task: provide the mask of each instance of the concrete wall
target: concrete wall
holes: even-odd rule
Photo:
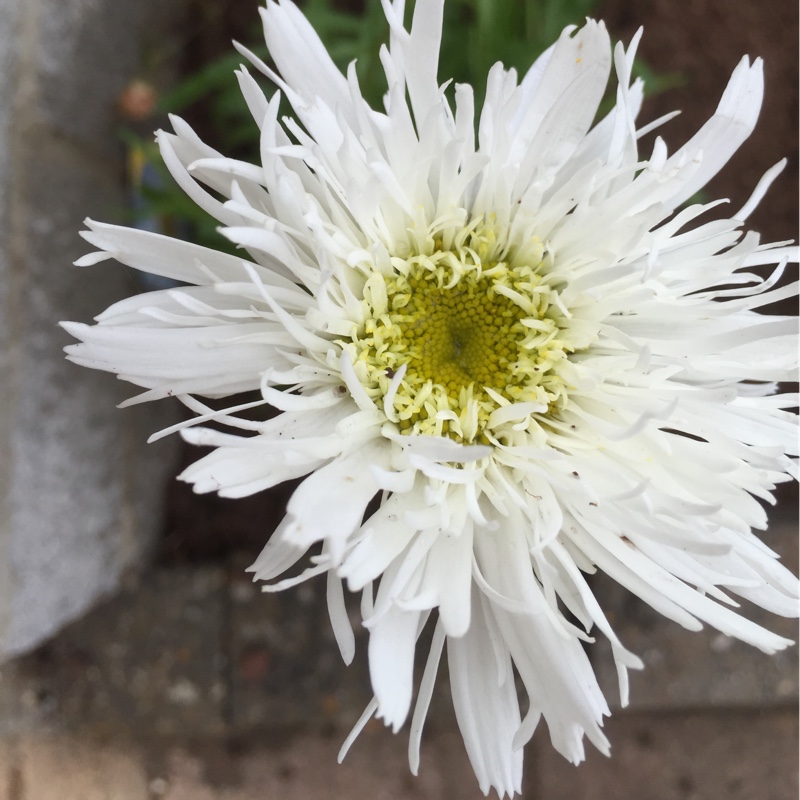
[[[64,319],[87,321],[110,303],[137,290],[132,274],[113,262],[80,271],[70,263],[88,250],[78,235],[84,217],[117,220],[125,205],[123,149],[117,131],[115,99],[141,66],[141,55],[182,3],[159,4],[153,0],[0,0],[0,659],[28,650],[118,586],[122,577],[136,570],[158,530],[163,491],[171,469],[171,444],[146,446],[148,433],[170,423],[175,407],[116,410],[115,405],[133,392],[110,376],[77,367],[65,361],[61,348],[71,340],[55,324]]]

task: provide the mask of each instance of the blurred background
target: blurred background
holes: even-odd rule
[[[134,388],[64,361],[61,349],[70,339],[54,325],[61,319],[88,321],[115,300],[152,287],[141,276],[109,263],[79,271],[69,264],[88,250],[77,234],[85,216],[153,228],[216,247],[229,246],[172,186],[152,148],[152,133],[172,111],[186,117],[206,141],[224,154],[247,158],[257,144],[232,72],[241,60],[229,43],[234,38],[262,53],[256,0],[0,0],[0,661],[0,800],[256,800],[262,798],[478,798],[478,791],[450,710],[446,674],[442,675],[425,735],[420,778],[408,775],[405,734],[394,737],[379,724],[369,725],[340,768],[334,758],[342,740],[370,697],[364,659],[345,669],[331,635],[320,585],[310,583],[283,595],[262,595],[244,572],[281,518],[291,485],[236,502],[195,495],[173,476],[202,453],[171,438],[146,446],[147,435],[178,420],[182,410],[168,402],[117,410]],[[524,797],[539,800],[794,800],[797,795],[797,650],[770,658],[710,630],[694,635],[665,620],[601,578],[594,585],[624,643],[642,656],[648,668],[632,677],[631,705],[607,723],[613,759],[593,754],[577,769],[552,751],[543,725],[528,748]],[[738,209],[766,169],[786,155],[790,164],[748,223],[768,241],[798,238],[798,8],[791,0],[683,0],[449,0],[439,76],[480,85],[494,60],[524,70],[566,25],[590,16],[604,18],[614,40],[627,41],[644,25],[639,68],[649,95],[640,118],[646,122],[678,107],[683,113],[658,132],[674,151],[709,118],[735,65],[745,53],[765,59],[766,97],[757,131],[704,192],[704,199],[728,196]],[[341,66],[357,58],[366,97],[378,104],[382,90],[375,54],[387,36],[378,1],[306,0],[303,6]],[[764,539],[797,570],[797,490],[784,491]],[[599,643],[592,655],[612,709],[617,688],[609,652]],[[794,639],[796,624],[753,611],[749,616]]]

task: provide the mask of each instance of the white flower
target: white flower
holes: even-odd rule
[[[374,699],[359,725],[375,714],[396,732],[411,715],[409,759],[416,773],[421,733],[441,654],[446,649],[456,716],[481,789],[503,795],[521,791],[522,748],[543,716],[555,748],[575,764],[584,758],[584,736],[607,753],[601,722],[609,712],[584,648],[594,628],[612,642],[623,703],[627,703],[627,670],[642,664],[616,637],[584,577],[600,569],[669,618],[694,631],[705,623],[771,653],[791,643],[736,614],[734,594],[784,616],[797,615],[797,582],[750,529],[765,529],[774,485],[795,475],[795,396],[776,393],[777,383],[796,378],[795,320],[754,311],[797,290],[776,283],[795,248],[764,244],[740,227],[784,164],[770,170],[743,209],[729,219],[707,216],[716,203],[678,208],[715,174],[750,133],[762,99],[762,62],[740,61],[712,119],[672,157],[658,138],[648,156],[637,155],[637,138],[664,120],[636,129],[643,85],[630,77],[636,43],[612,51],[619,84],[614,110],[591,127],[613,63],[609,37],[601,22],[566,31],[521,80],[498,64],[491,70],[476,135],[472,87],[457,84],[452,108],[436,77],[444,0],[417,0],[410,32],[403,29],[403,0],[384,3],[392,40],[380,53],[388,84],[384,112],[363,102],[353,68],[341,76],[301,12],[287,0],[262,10],[266,39],[278,72],[241,50],[291,102],[296,118],[278,119],[279,95],[268,101],[244,67],[237,76],[261,135],[261,165],[224,158],[176,118],[173,133],[157,133],[164,160],[185,193],[222,223],[222,233],[246,252],[239,258],[149,233],[89,221],[85,239],[99,250],[77,262],[84,266],[108,259],[194,285],[132,297],[105,310],[95,326],[64,323],[80,343],[67,349],[74,362],[108,371],[147,389],[130,403],[177,395],[198,417],[179,427],[188,441],[217,448],[182,474],[198,490],[237,498],[307,474],[289,503],[286,517],[252,568],[257,579],[271,582],[311,552],[306,570],[265,586],[271,592],[327,572],[330,617],[345,661],[353,657],[354,639],[344,608],[342,582],[361,595]],[[414,700],[414,643],[425,624],[434,627],[431,653]],[[217,412],[196,398],[229,395],[259,389],[262,400]],[[266,422],[241,419],[237,412],[267,402],[284,413]],[[211,420],[228,424],[238,435],[188,425]],[[528,695],[522,720],[514,673]],[[778,265],[768,280],[749,268]],[[365,520],[368,504],[378,494],[381,505]]]

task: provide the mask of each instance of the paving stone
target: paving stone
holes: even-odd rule
[[[796,711],[772,710],[734,712],[621,715],[608,720],[606,733],[612,744],[612,758],[607,758],[591,748],[585,763],[576,768],[551,749],[545,730],[537,732],[524,795],[539,800],[705,800],[796,800],[798,793],[797,759],[798,749],[798,724]]]
[[[175,748],[166,756],[163,775],[153,780],[164,800],[264,800],[269,797],[284,800],[307,800],[311,798],[342,800],[363,797],[373,800],[477,800],[484,797],[478,788],[459,737],[450,733],[436,734],[424,743],[420,775],[415,777],[409,773],[405,743],[379,726],[368,726],[340,766],[335,759],[341,742],[338,738],[307,734],[284,738],[271,745],[251,744],[233,754],[217,755],[216,764],[211,764],[210,754]]]
[[[599,575],[594,587],[611,624],[625,646],[640,656],[646,665],[644,671],[630,671],[630,706],[633,711],[660,709],[685,709],[709,707],[760,707],[773,705],[796,706],[798,698],[798,649],[796,645],[774,655],[767,655],[748,645],[705,626],[703,631],[691,632],[664,618],[626,591]],[[591,652],[602,689],[612,708],[619,708],[616,672],[607,641],[600,635]],[[775,525],[764,538],[773,549],[782,554],[782,561],[796,572],[798,542],[796,521],[785,521]],[[778,617],[742,601],[744,615],[787,638],[798,641],[797,620]]]
[[[346,800],[361,796],[381,800],[457,798],[467,800],[482,798],[459,738],[453,735],[445,735],[425,741],[419,777],[409,774],[405,744],[378,725],[374,731],[365,731],[341,765],[336,764],[336,755],[340,745],[338,739],[326,741],[318,737],[300,737],[288,743],[281,753],[251,753],[243,762],[243,777],[246,785],[264,787],[264,794],[278,796],[290,800],[303,800],[310,797],[329,797],[333,800]],[[250,800],[250,795],[242,792],[221,792],[220,800]]]
[[[155,571],[135,590],[123,592],[64,630],[46,646],[0,670],[0,717],[18,730],[32,731],[50,728],[71,731],[89,731],[99,735],[126,734],[150,737],[177,735],[203,737],[223,734],[226,730],[227,664],[223,646],[225,592],[223,570],[214,568]]]
[[[137,748],[129,746],[62,737],[35,736],[22,738],[18,746],[19,771],[16,800],[151,800],[144,764]]]
[[[19,774],[16,756],[16,749],[11,741],[0,738],[0,800],[23,800],[19,796]]]
[[[350,725],[358,718],[371,697],[366,659],[366,636],[359,626],[357,609],[353,608],[352,621],[357,634],[357,657],[350,667],[344,665],[333,635],[327,613],[324,576],[277,594],[263,593],[245,569],[254,559],[240,555],[233,559],[230,570],[231,723],[237,733],[297,726],[327,726]]]
[[[361,796],[375,800],[476,800],[482,798],[459,737],[451,732],[438,732],[425,739],[419,777],[409,774],[405,743],[378,725],[368,725],[341,766],[337,763],[338,737],[307,733],[268,741],[252,741],[234,748],[217,738],[190,744],[163,743],[43,734],[26,735],[13,743],[14,755],[6,741],[0,739],[0,775],[13,774],[13,782],[0,778],[0,800],[224,800],[307,800],[311,798],[346,800]]]
[[[344,664],[333,634],[327,610],[325,577],[321,576],[279,593],[264,593],[245,570],[255,558],[251,555],[237,553],[231,559],[230,576],[231,728],[237,734],[263,732],[290,727],[302,727],[309,730],[348,728],[357,720],[372,697],[367,656],[368,634],[361,624],[360,595],[351,595],[345,590],[345,598],[355,636],[356,656],[350,665]],[[450,730],[455,724],[446,665],[443,658],[428,715],[428,725]],[[432,627],[429,623],[420,636],[416,650],[416,677],[421,677],[429,651]]]

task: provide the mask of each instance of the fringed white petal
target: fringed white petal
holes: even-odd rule
[[[305,475],[280,525],[250,570],[273,593],[327,572],[327,604],[336,640],[346,663],[354,658],[355,638],[342,587],[360,593],[374,697],[341,749],[340,759],[373,715],[397,732],[413,708],[409,746],[410,769],[418,771],[422,731],[445,643],[456,715],[479,785],[503,797],[521,791],[522,747],[543,717],[555,748],[575,764],[584,757],[585,738],[607,754],[601,721],[609,713],[585,649],[596,629],[610,641],[623,706],[628,700],[628,670],[643,666],[617,636],[584,577],[599,568],[664,615],[693,631],[706,623],[772,653],[790,643],[738,614],[738,597],[784,616],[797,616],[798,581],[752,531],[764,529],[777,484],[797,476],[796,396],[779,389],[798,375],[796,319],[758,311],[795,296],[798,287],[782,278],[800,251],[789,242],[765,243],[740,228],[785,164],[769,169],[737,214],[725,219],[721,201],[675,210],[717,173],[753,129],[764,93],[761,61],[741,60],[712,118],[672,157],[660,137],[640,156],[637,141],[672,115],[636,128],[644,87],[631,71],[642,32],[612,49],[603,23],[568,28],[521,79],[498,63],[489,72],[484,107],[476,110],[471,86],[456,86],[453,109],[437,74],[445,0],[416,0],[410,31],[404,29],[405,0],[382,0],[391,41],[379,54],[389,87],[381,111],[368,108],[353,65],[342,75],[301,11],[289,0],[269,1],[261,14],[274,69],[239,45],[239,51],[281,90],[269,99],[245,69],[236,77],[260,133],[260,164],[224,158],[179,118],[156,136],[166,165],[187,196],[222,223],[221,233],[245,255],[232,256],[155,234],[89,221],[83,236],[96,250],[76,262],[86,268],[108,259],[191,286],[124,299],[101,314],[94,325],[63,323],[79,342],[66,349],[74,362],[107,371],[146,389],[125,405],[175,395],[195,416],[152,437],[179,431],[188,442],[216,448],[180,475],[198,491],[238,498]],[[458,398],[434,394],[435,376],[424,374],[400,311],[410,298],[386,287],[439,258],[453,258],[440,290],[452,291],[469,262],[483,277],[518,268],[514,282],[492,278],[492,294],[524,311],[518,358],[507,361],[509,380],[462,387]],[[418,636],[433,615],[433,641],[414,702],[414,665]],[[613,64],[617,80],[616,105],[592,127]],[[258,393],[218,407],[198,397],[225,397],[248,389]],[[514,674],[528,698],[521,720]],[[290,102],[297,118],[280,118],[282,97]],[[265,420],[259,408],[268,403],[280,414]],[[426,413],[432,428],[415,427]]]
[[[521,749],[514,748],[514,737],[520,724],[520,714],[510,654],[506,650],[499,665],[494,659],[489,627],[496,624],[490,609],[486,608],[487,601],[474,590],[472,598],[471,624],[468,632],[462,637],[448,637],[447,644],[450,684],[456,716],[470,760],[484,795],[493,788],[501,799],[521,791],[523,753]]]
[[[412,699],[414,654],[421,612],[403,610],[393,607],[370,630],[368,653],[371,683],[378,704],[377,714],[395,734],[403,724],[409,711]]]

